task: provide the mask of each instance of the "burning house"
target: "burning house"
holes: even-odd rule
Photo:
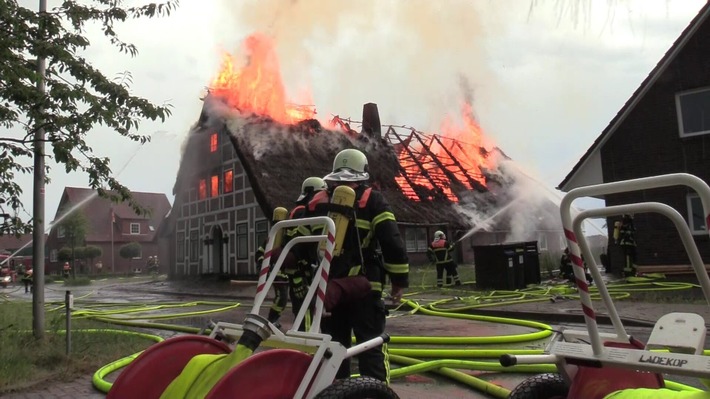
[[[252,275],[257,271],[253,253],[268,233],[270,216],[275,207],[293,208],[303,180],[311,176],[324,176],[330,172],[335,154],[346,148],[358,148],[368,156],[372,186],[381,191],[392,207],[398,221],[412,264],[426,264],[426,248],[436,230],[442,230],[455,239],[465,237],[458,249],[459,262],[473,263],[472,245],[500,243],[510,239],[514,224],[516,194],[512,188],[521,176],[508,167],[508,157],[498,148],[485,149],[480,141],[482,131],[472,116],[470,105],[464,105],[464,127],[450,129],[446,134],[426,134],[409,127],[382,125],[375,104],[365,104],[361,122],[337,117],[324,124],[315,119],[315,108],[287,105],[280,79],[257,69],[259,59],[267,56],[257,43],[252,42],[250,66],[235,71],[230,59],[205,98],[201,116],[188,135],[174,188],[175,200],[170,219],[174,258],[171,262],[173,275],[221,274]],[[561,227],[556,209],[550,201],[544,213],[535,212],[532,222],[535,226],[533,236],[520,236],[520,240],[539,240],[560,243]]]

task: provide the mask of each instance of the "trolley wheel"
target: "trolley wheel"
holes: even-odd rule
[[[566,399],[569,389],[565,380],[559,374],[553,373],[547,373],[534,376],[526,379],[512,390],[508,399]]]
[[[313,359],[311,355],[291,349],[272,349],[254,354],[241,362],[220,379],[218,383],[210,390],[205,399],[235,398],[241,397],[256,399],[293,398],[305,375]]]
[[[318,399],[399,399],[399,396],[384,382],[371,377],[357,377],[337,380],[318,394],[315,398]]]
[[[168,385],[179,375],[186,364],[195,356],[201,354],[225,354],[231,351],[227,345],[220,341],[202,335],[184,335],[168,339],[152,345],[131,362],[119,375],[108,392],[107,399],[139,397],[147,399],[159,398]]]

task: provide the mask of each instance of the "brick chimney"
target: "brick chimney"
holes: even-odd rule
[[[377,104],[373,103],[367,103],[363,105],[362,124],[362,133],[363,133],[373,138],[380,139],[381,137],[381,124]]]

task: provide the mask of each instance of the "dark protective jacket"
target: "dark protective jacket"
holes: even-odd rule
[[[634,236],[635,234],[635,230],[634,226],[632,222],[623,222],[619,230],[619,245],[624,246],[635,247],[636,245]]]
[[[445,239],[440,239],[432,242],[429,246],[427,252],[427,256],[430,261],[436,264],[447,264],[453,262],[453,257],[450,255],[454,248],[454,244]]]
[[[381,193],[366,186],[362,185],[355,188],[356,198],[355,208],[343,242],[343,252],[331,260],[330,278],[335,279],[350,276],[365,275],[370,282],[373,290],[381,291],[388,274],[393,285],[408,288],[409,265],[405,246],[401,238],[396,220],[391,208]],[[330,202],[330,193],[326,191],[319,191],[305,208],[304,217],[320,216],[327,215],[329,211],[334,209]],[[310,258],[313,262],[317,262],[317,245],[311,245],[303,248],[308,252],[302,255]],[[379,245],[382,254],[381,259],[377,251]]]

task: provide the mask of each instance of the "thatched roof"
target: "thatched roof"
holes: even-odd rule
[[[461,200],[458,204],[440,195],[420,195],[429,200],[414,200],[405,195],[395,179],[402,171],[395,149],[388,141],[369,134],[326,129],[317,120],[306,120],[294,125],[283,125],[265,117],[250,115],[242,115],[233,110],[225,110],[215,99],[207,97],[200,121],[190,134],[197,135],[218,130],[229,137],[243,166],[264,214],[270,215],[274,207],[281,206],[291,208],[300,191],[302,181],[309,176],[323,176],[330,173],[333,159],[338,152],[346,148],[358,148],[368,156],[372,186],[381,191],[391,205],[399,222],[420,224],[443,225],[466,229],[472,227],[472,219],[466,216],[465,209],[483,211],[497,208],[501,198],[498,193],[503,186],[501,176],[494,173],[486,175],[486,187],[471,190],[452,176],[450,181],[441,183],[449,186]],[[413,187],[417,191],[430,189],[423,187]],[[186,160],[182,160],[181,171]]]

